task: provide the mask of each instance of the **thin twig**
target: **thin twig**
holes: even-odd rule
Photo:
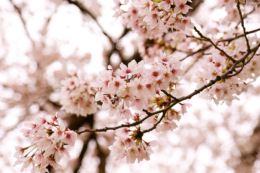
[[[206,46],[196,51],[189,54],[185,57],[180,60],[181,61],[182,61],[191,56],[198,53],[206,50],[210,48],[212,45],[207,45],[209,46]]]
[[[244,34],[237,35],[237,36],[232,38],[220,40],[217,43],[217,44],[221,42],[226,42],[230,43],[230,42],[246,35],[254,33],[260,31],[260,28],[257,29],[249,31]],[[209,49],[212,45],[209,45],[205,47],[189,54],[187,56],[180,60],[181,61],[182,61],[193,55],[194,55],[202,51]],[[198,38],[194,36],[185,35],[188,36],[186,37],[197,39],[201,41],[209,41],[203,38]]]
[[[246,34],[241,34],[235,37],[227,39],[224,39],[217,42],[227,42],[225,41],[230,42],[237,39],[241,37],[244,37],[246,35],[260,31],[260,28],[259,28],[251,31],[246,32]]]
[[[237,61],[235,60],[230,56],[223,50],[219,48],[216,44],[213,43],[211,39],[205,36],[194,26],[194,30],[199,34],[201,38],[203,38],[208,41],[217,49],[221,52],[229,59],[230,59],[233,63]]]
[[[143,131],[142,132],[142,133],[146,133],[151,131],[155,129],[157,126],[162,120],[165,116],[167,111],[164,111],[162,115],[158,121],[153,125],[154,126],[150,128]]]
[[[178,101],[178,99],[164,90],[161,90],[164,94],[171,98],[172,98],[176,101]]]
[[[186,35],[186,37],[196,39],[202,41],[208,41],[206,39],[193,36],[194,35]]]
[[[252,56],[246,63],[245,61],[245,65],[246,65],[253,59],[254,55],[258,55],[256,53],[256,51],[254,51]]]
[[[230,42],[244,36],[245,34],[239,34],[241,35],[237,35],[236,37],[220,40],[216,43],[225,42]],[[186,35],[186,37],[191,38],[197,39],[201,41],[207,41],[207,40],[203,38],[199,38],[194,36],[188,35]],[[246,35],[257,32],[258,31],[260,31],[260,28],[246,32],[246,34]]]
[[[244,15],[243,14],[243,19],[247,18],[247,16],[251,14],[255,11],[256,11],[257,8],[253,8],[251,11]],[[242,21],[240,21],[239,21],[236,26],[237,28],[238,26],[241,22]],[[260,5],[259,3],[257,7],[260,7]]]
[[[238,75],[243,69],[245,65],[244,61],[243,63],[242,61],[242,65],[240,69],[238,69],[240,70],[235,73],[227,76],[228,77],[230,78],[231,77]]]
[[[125,127],[130,127],[135,126],[142,123],[144,121],[148,118],[152,116],[152,115],[156,115],[153,113],[151,113],[146,110],[142,110],[148,114],[146,117],[140,120],[130,124],[122,124],[118,126],[112,127],[107,127],[99,129],[85,129],[81,131],[76,131],[78,130],[74,131],[79,134],[81,134],[87,132],[105,132],[109,130],[114,130]]]
[[[90,16],[96,23],[102,31],[105,36],[112,42],[113,42],[112,38],[107,34],[103,28],[99,23],[97,20],[97,18],[86,8],[84,6],[81,2],[76,1],[72,0],[67,0],[69,4],[72,4],[79,8],[81,12]]]
[[[237,7],[241,21],[241,24],[243,29],[244,35],[246,42],[247,46],[247,50],[250,50],[250,47],[248,39],[246,35],[246,29],[244,25],[244,21],[240,7],[240,1],[238,0],[237,3]]]
[[[66,1],[70,4],[72,4],[76,6],[80,9],[82,13],[89,15],[98,26],[101,30],[104,35],[108,38],[110,42],[112,47],[109,53],[108,54],[108,64],[106,65],[110,65],[110,58],[114,52],[117,52],[119,56],[121,59],[122,60],[124,59],[122,54],[120,50],[118,49],[116,45],[117,45],[117,42],[114,42],[113,40],[99,23],[97,20],[97,18],[86,8],[85,7],[83,4],[77,1],[72,0],[68,0]],[[129,29],[125,29],[118,39],[118,40],[125,36],[130,30]]]

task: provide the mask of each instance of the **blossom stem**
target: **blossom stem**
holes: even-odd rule
[[[248,39],[246,35],[246,30],[244,25],[244,21],[240,7],[240,1],[238,0],[237,3],[237,7],[241,21],[241,24],[243,29],[245,40],[246,40],[247,50],[250,50],[250,47]]]
[[[217,49],[221,52],[229,59],[234,63],[235,62],[237,61],[235,60],[225,52],[225,51],[221,49],[215,44],[213,42],[211,39],[203,35],[196,27],[197,26],[194,26],[194,30],[198,33],[200,37],[205,39],[205,40],[209,42]]]

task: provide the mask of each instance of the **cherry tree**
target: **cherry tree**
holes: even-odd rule
[[[28,145],[15,147],[15,165],[22,165],[21,171],[28,169],[32,172],[41,172],[58,171],[62,169],[60,165],[64,157],[70,158],[69,149],[73,148],[77,139],[86,134],[90,135],[89,139],[95,139],[100,157],[100,172],[105,172],[105,165],[108,152],[103,152],[97,140],[99,134],[109,135],[111,145],[107,147],[115,162],[122,160],[129,164],[149,161],[157,146],[167,145],[158,140],[151,139],[147,140],[146,136],[154,132],[162,135],[178,128],[178,124],[193,106],[193,98],[197,95],[208,101],[212,101],[217,105],[224,104],[231,108],[233,100],[239,100],[240,95],[249,91],[253,93],[255,89],[253,85],[259,77],[260,57],[259,18],[249,16],[259,16],[260,1],[254,0],[237,0],[221,1],[214,6],[214,10],[222,10],[223,17],[218,17],[219,21],[209,20],[205,23],[200,20],[198,13],[205,8],[203,1],[179,0],[114,0],[114,17],[123,24],[125,28],[117,40],[123,39],[130,32],[138,35],[136,51],[130,59],[124,58],[123,49],[119,49],[118,41],[109,36],[98,21],[95,12],[85,7],[84,2],[69,0],[65,2],[78,8],[83,14],[88,16],[107,38],[111,46],[110,50],[104,53],[107,58],[105,69],[89,79],[86,72],[80,72],[79,68],[85,68],[81,62],[70,62],[77,68],[68,73],[66,69],[63,71],[66,75],[60,73],[57,81],[47,83],[42,81],[44,70],[60,56],[52,52],[54,58],[44,63],[45,48],[44,41],[35,42],[28,30],[20,6],[11,0],[9,4],[18,14],[23,24],[25,32],[31,43],[32,50],[29,55],[32,57],[37,56],[36,61],[39,70],[31,75],[36,79],[37,85],[45,88],[43,94],[55,97],[53,85],[58,83],[59,99],[45,99],[40,103],[43,110],[49,103],[53,106],[52,115],[38,115],[29,122],[25,123],[21,131]],[[42,30],[42,38],[46,37],[47,29],[51,19],[51,14]],[[121,63],[113,63],[111,58],[116,55],[121,58]],[[54,14],[63,1],[53,1],[57,6],[51,10]],[[66,66],[67,62],[76,58],[76,56],[61,61],[61,66]],[[103,122],[99,122],[94,126],[94,117],[103,117]],[[83,127],[82,119],[89,119],[89,127]],[[109,130],[113,132],[114,136],[112,141]],[[54,113],[59,109],[65,111],[62,113]],[[63,122],[69,116],[68,123]],[[78,121],[75,126],[71,121]],[[89,140],[83,147],[88,147]],[[84,151],[79,157],[84,158]],[[8,86],[15,91],[14,86]],[[188,73],[193,74],[187,78]],[[35,93],[40,92],[34,88]],[[79,171],[79,166],[74,172]],[[64,116],[65,112],[69,115]]]

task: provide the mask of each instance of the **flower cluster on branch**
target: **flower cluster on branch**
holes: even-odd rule
[[[21,130],[21,131],[26,139],[31,142],[31,146],[23,147],[17,146],[15,155],[14,155],[17,159],[15,165],[19,164],[23,164],[21,171],[25,168],[32,166],[31,172],[38,172],[43,173],[50,172],[45,168],[49,165],[53,166],[56,170],[60,167],[58,163],[62,157],[67,156],[65,157],[70,157],[68,150],[68,146],[74,146],[77,137],[77,133],[66,128],[65,125],[58,121],[57,115],[50,117],[50,119],[43,117],[37,118],[36,122],[32,123],[26,123],[25,128]]]
[[[109,116],[114,117],[123,124],[116,126],[97,129],[86,129],[79,131],[71,131],[59,123],[56,116],[49,120],[41,118],[35,123],[29,124],[29,129],[23,129],[24,136],[31,139],[33,144],[25,148],[17,147],[16,155],[18,159],[17,163],[23,163],[25,167],[33,164],[33,171],[46,172],[46,166],[51,165],[57,168],[57,163],[64,154],[68,156],[67,145],[73,146],[77,135],[87,132],[105,132],[109,130],[116,130],[115,142],[109,148],[117,160],[125,158],[129,164],[136,161],[149,160],[152,148],[156,145],[156,141],[144,141],[144,134],[152,131],[163,132],[177,128],[177,123],[191,105],[185,101],[200,93],[204,98],[214,100],[216,104],[225,103],[229,105],[242,93],[253,87],[251,83],[260,75],[260,40],[259,36],[249,37],[248,35],[259,31],[260,29],[246,31],[243,13],[244,6],[259,8],[260,1],[226,0],[220,1],[219,6],[225,8],[229,15],[224,24],[230,26],[232,22],[241,21],[241,29],[231,29],[218,39],[213,33],[218,31],[214,30],[204,35],[204,27],[197,24],[186,15],[191,8],[187,4],[187,0],[141,0],[123,1],[115,0],[115,16],[123,19],[123,24],[137,33],[145,40],[140,50],[144,60],[139,62],[133,60],[128,64],[121,63],[119,69],[115,70],[110,67],[100,73],[96,80],[90,83],[80,79],[77,74],[63,81],[61,91],[62,95],[61,99],[62,109],[70,113],[85,116],[96,113],[100,109],[109,109]],[[199,54],[200,69],[195,70],[193,82],[197,83],[197,88],[185,96],[180,96],[178,90],[185,74],[182,62],[189,57]],[[193,51],[189,48],[192,44],[201,45],[199,49]],[[185,54],[184,58],[174,52]],[[146,45],[148,39],[150,39],[151,45]],[[122,10],[125,5],[128,10]]]
[[[61,104],[63,105],[61,109],[64,110],[69,113],[74,113],[78,115],[85,116],[89,114],[91,114],[96,113],[97,109],[97,107],[94,101],[95,99],[93,88],[91,88],[88,82],[80,79],[79,78],[76,73],[71,77],[66,79],[61,82],[62,86],[61,91]]]

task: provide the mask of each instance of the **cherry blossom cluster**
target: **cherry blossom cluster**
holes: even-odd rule
[[[180,77],[182,73],[180,62],[173,56],[169,56],[165,53],[161,52],[159,57],[156,57],[154,62],[145,64],[143,61],[137,63],[133,60],[127,65],[122,64],[116,74],[112,69],[100,72],[99,77],[96,82],[91,85],[97,90],[95,99],[102,102],[102,108],[106,109],[110,108],[109,115],[114,116],[119,120],[124,120],[128,124],[141,121],[145,119],[140,125],[136,126],[136,130],[132,131],[126,128],[121,129],[117,131],[115,139],[116,139],[115,143],[111,146],[109,148],[116,159],[121,159],[125,157],[128,163],[134,163],[137,158],[138,162],[144,159],[148,161],[152,152],[151,147],[154,142],[145,142],[142,138],[143,134],[155,128],[157,133],[169,130],[174,130],[177,126],[176,121],[180,120],[181,116],[185,114],[187,107],[192,106],[187,103],[179,103],[181,110],[179,111],[168,107],[170,103],[174,102],[173,98],[176,93],[176,90],[180,82]],[[152,114],[154,111],[168,108],[164,114]]]
[[[211,39],[202,35],[192,23],[189,17],[185,17],[191,7],[186,4],[188,0],[137,0],[127,1],[123,4],[118,0],[114,0],[117,5],[113,8],[116,12],[115,16],[122,17],[124,24],[145,38],[153,39],[152,46],[142,45],[140,52],[144,60],[138,63],[133,59],[127,66],[121,63],[119,69],[115,71],[111,68],[100,72],[96,81],[91,83],[80,78],[75,74],[62,82],[61,99],[62,109],[69,113],[85,116],[96,113],[98,108],[109,109],[109,116],[125,122],[120,126],[98,129],[87,129],[83,132],[77,131],[77,133],[65,128],[58,120],[56,115],[49,120],[45,118],[38,118],[36,122],[26,124],[27,128],[22,130],[23,134],[33,144],[27,147],[16,147],[15,157],[19,160],[15,164],[23,164],[22,170],[27,167],[32,166],[32,172],[49,172],[46,168],[49,165],[59,169],[58,163],[63,155],[69,157],[67,146],[74,146],[77,135],[86,132],[99,132],[117,129],[114,143],[109,148],[117,160],[126,158],[128,164],[136,161],[149,160],[153,148],[156,144],[156,140],[148,142],[143,139],[144,134],[153,130],[160,132],[177,129],[177,122],[192,104],[182,102],[202,91],[202,97],[214,100],[216,104],[224,103],[228,105],[242,93],[252,87],[251,83],[260,75],[260,51],[251,52],[243,61],[239,61],[252,47],[259,43],[259,37],[238,37],[230,41],[216,40],[215,35],[219,30],[212,30],[208,32]],[[198,89],[186,97],[179,97],[178,91],[183,75],[180,58],[173,54],[175,50],[192,55],[197,53],[189,49],[192,42],[207,48],[201,56],[201,69],[195,73],[195,80]],[[240,7],[236,0],[221,0],[219,5],[227,10],[228,15],[225,19],[230,22],[240,21],[242,17]],[[223,35],[222,40],[237,35],[240,29],[236,28]],[[247,5],[258,5],[260,0],[247,0]],[[193,36],[191,31],[192,27],[199,34],[200,38]],[[242,25],[244,35],[247,35],[243,24]],[[221,78],[226,72],[231,72]],[[234,70],[228,71],[235,65]]]
[[[121,16],[123,20],[123,24],[135,31],[139,34],[147,38],[160,38],[164,33],[168,33],[168,29],[176,30],[180,30],[184,31],[188,29],[194,28],[190,18],[183,16],[192,8],[186,4],[187,0],[132,0],[130,4],[126,0],[124,5],[118,0],[114,0],[115,4],[114,10],[116,11],[115,15],[116,17]],[[121,6],[125,6],[130,7],[126,11],[121,8]]]
[[[147,143],[143,138],[144,133],[140,129],[145,129],[155,125],[159,120],[161,116],[163,119],[160,124],[156,128],[156,132],[163,132],[169,130],[173,130],[178,127],[175,121],[180,120],[182,114],[186,113],[186,108],[192,105],[188,104],[181,104],[181,112],[179,112],[174,109],[169,109],[165,115],[158,116],[158,114],[149,118],[145,121],[139,126],[136,126],[136,129],[132,130],[129,128],[122,128],[116,131],[115,141],[112,146],[108,147],[111,151],[111,155],[115,157],[116,160],[126,158],[127,163],[134,163],[136,159],[140,162],[145,159],[146,160],[150,160],[150,156],[153,152],[151,147],[155,147],[157,145],[157,141],[154,140]],[[144,113],[139,114],[135,113],[133,120],[136,122],[145,117]]]
[[[240,65],[235,71],[236,72],[243,69],[243,71],[239,74],[234,76],[227,79],[223,79],[219,81],[214,85],[204,90],[202,96],[209,99],[213,99],[216,104],[223,103],[225,102],[227,105],[231,105],[232,100],[237,99],[242,92],[246,92],[250,88],[252,88],[249,79],[254,80],[259,76],[259,66],[260,68],[259,60],[259,56],[255,56],[255,58],[251,61],[249,61],[253,54],[252,54],[246,59],[250,64],[244,68],[244,64],[242,62]],[[199,88],[207,83],[212,80],[226,72],[233,64],[233,62],[221,52],[215,49],[208,55],[204,55],[201,64],[202,70],[195,73],[196,77],[195,81],[197,82],[197,87]],[[246,47],[244,39],[238,39],[230,44],[226,44],[224,42],[219,45],[227,54],[235,60],[240,60],[246,52],[247,47]],[[251,38],[249,40],[252,46],[255,45],[255,41],[258,38]]]
[[[17,146],[15,155],[14,155],[17,159],[15,165],[19,164],[23,164],[21,171],[22,171],[26,168],[31,166],[31,173],[43,173],[50,172],[45,168],[50,165],[54,168],[57,169],[61,168],[57,162],[59,162],[61,158],[65,156],[70,157],[68,151],[68,146],[74,146],[77,137],[77,133],[66,128],[62,123],[58,122],[57,114],[50,119],[44,118],[46,117],[41,117],[37,118],[36,122],[32,123],[25,123],[26,128],[22,129],[21,131],[23,134],[31,144],[31,145],[27,147],[23,147]]]
[[[79,78],[76,73],[71,77],[66,79],[61,82],[62,86],[61,91],[61,99],[62,108],[60,109],[64,110],[69,113],[73,113],[78,115],[87,116],[88,114],[92,114],[97,112],[97,107],[95,103],[95,95],[93,90],[90,86],[88,82],[85,80],[79,79]]]
[[[176,89],[180,82],[180,77],[182,73],[180,62],[176,60],[173,56],[169,56],[161,52],[161,56],[156,58],[155,62],[148,64],[144,64],[143,60],[137,64],[134,60],[129,63],[128,66],[121,64],[117,74],[116,74],[111,70],[101,71],[99,77],[93,85],[97,91],[95,99],[102,102],[102,108],[106,109],[110,108],[109,116],[115,116],[119,119],[124,119],[126,120],[133,119],[134,114],[130,111],[130,107],[134,111],[139,112],[145,109],[151,112],[155,111],[157,108],[161,109],[168,106],[170,98],[161,92],[162,89],[175,96]]]
[[[147,142],[142,139],[143,134],[138,127],[136,129],[132,131],[126,128],[123,128],[117,131],[116,134],[115,141],[112,146],[108,147],[111,151],[111,155],[115,157],[117,161],[118,160],[121,159],[126,158],[127,163],[134,163],[137,158],[138,162],[142,161],[143,159],[148,160],[150,160],[150,154],[153,152],[151,147],[156,147],[157,143],[158,142],[154,141]]]

